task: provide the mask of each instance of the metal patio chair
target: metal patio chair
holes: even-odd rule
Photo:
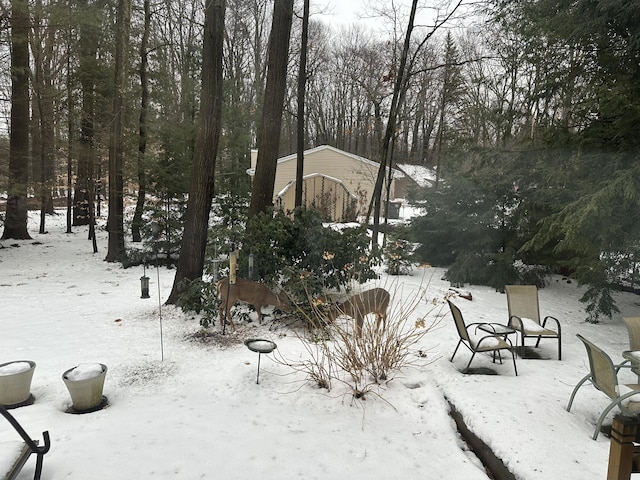
[[[6,445],[0,445],[0,448],[7,449],[6,451],[16,453],[11,458],[11,465],[0,465],[0,474],[4,480],[12,480],[16,478],[29,458],[31,454],[36,454],[36,466],[34,476],[34,480],[40,480],[44,456],[50,450],[50,437],[48,431],[43,432],[44,445],[39,446],[37,441],[32,440],[23,428],[4,406],[0,405],[0,415],[4,416],[11,425],[20,436],[23,441],[7,442],[1,442]]]
[[[508,326],[518,331],[521,337],[521,345],[524,351],[525,343],[525,338],[537,338],[535,346],[538,348],[541,338],[557,338],[558,342],[558,359],[561,360],[561,328],[560,323],[554,316],[547,316],[541,321],[538,298],[538,293],[536,285],[506,285],[507,298],[509,317]],[[553,323],[555,328],[549,328],[548,324]]]
[[[576,394],[579,388],[589,380],[596,388],[609,397],[611,401],[598,418],[592,439],[596,440],[606,416],[613,408],[618,407],[624,416],[637,417],[640,413],[640,384],[619,384],[617,374],[622,365],[614,365],[608,354],[578,333],[577,337],[582,341],[586,348],[589,360],[590,372],[580,380],[573,390],[566,410],[570,411]],[[637,398],[630,398],[637,394]]]
[[[500,355],[501,351],[507,350],[512,354],[515,373],[517,377],[517,369],[514,350],[511,341],[503,335],[488,333],[484,330],[480,330],[481,334],[477,334],[480,326],[489,326],[493,325],[489,323],[473,323],[466,326],[461,312],[457,306],[447,299],[460,339],[454,351],[450,361],[454,358],[461,344],[465,345],[472,353],[471,357],[465,369],[468,369],[476,353],[489,353],[493,354],[493,362],[497,354],[502,364],[502,359]],[[469,332],[470,327],[474,327],[472,336]]]

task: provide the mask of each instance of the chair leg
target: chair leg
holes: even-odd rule
[[[597,440],[602,424],[608,413],[616,406],[621,402],[621,398],[618,398],[617,400],[613,402],[608,406],[607,406],[598,419],[592,439]]]
[[[468,363],[465,369],[466,370],[468,370],[474,357],[476,352],[473,352],[471,358]]]
[[[500,364],[502,364],[501,352],[498,349],[497,351],[493,351],[492,356],[492,363],[496,364],[495,363],[496,359],[496,353]]]
[[[609,412],[615,407],[620,405],[623,401],[632,396],[637,394],[636,390],[625,394],[617,398],[608,405],[601,414],[596,425],[596,428],[593,436],[593,440],[596,440],[600,430],[603,422]],[[624,415],[624,409],[623,412]]]
[[[42,454],[38,453],[37,456],[35,473],[34,474],[34,480],[40,480],[42,471],[43,461],[44,454]]]
[[[450,359],[450,362],[452,362],[455,355],[456,354],[459,347],[462,342],[462,338],[458,343],[453,353],[453,354]]]
[[[514,365],[514,367],[515,375],[518,376],[517,368],[516,364],[515,351],[512,349],[511,348],[512,357]]]
[[[566,408],[567,411],[570,411],[574,398],[578,390],[586,381],[591,379],[591,374],[587,374],[586,376],[582,378],[574,388],[570,397],[569,403],[568,404]]]
[[[558,360],[561,360],[562,358],[561,338],[561,337],[562,336],[558,335]]]

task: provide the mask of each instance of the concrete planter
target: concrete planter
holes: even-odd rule
[[[14,361],[0,364],[0,404],[6,407],[16,406],[25,402],[30,398],[30,387],[36,364],[32,361]]]
[[[107,366],[103,364],[81,364],[64,372],[62,378],[70,394],[72,401],[74,410],[78,413],[84,413],[97,410],[101,408],[105,399],[102,394],[105,378],[107,371]]]

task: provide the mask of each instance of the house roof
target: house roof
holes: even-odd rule
[[[342,150],[329,145],[321,145],[304,151],[304,155],[308,156],[324,150],[330,150],[351,158],[374,167],[378,168],[379,164],[369,159]],[[280,158],[276,161],[279,164],[291,161],[297,161],[297,153],[294,153]],[[401,178],[405,176],[405,174],[397,169],[393,168],[393,174],[394,178]],[[255,168],[250,168],[245,171],[250,176],[255,176]]]
[[[432,186],[435,182],[436,178],[436,174],[435,170],[425,167],[421,165],[407,164],[398,164],[397,167],[399,169],[410,178],[414,181],[421,187],[427,187]]]

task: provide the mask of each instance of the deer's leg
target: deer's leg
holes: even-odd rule
[[[231,308],[232,304],[228,304],[230,305],[227,305],[227,311],[226,318],[227,318],[232,329],[232,331],[235,331],[235,325],[232,320],[231,313]]]
[[[224,321],[223,312],[225,311],[226,307],[226,306],[222,301],[221,303],[218,310],[219,310],[219,318],[220,326],[223,327],[224,327]]]
[[[262,305],[257,305],[256,308],[259,324],[260,326],[262,323],[262,313],[261,308],[262,310]]]
[[[228,320],[233,330],[235,330],[235,326],[232,320],[231,315],[231,308],[233,304],[222,299],[219,309],[220,323],[221,328],[224,329],[224,324],[225,320]],[[222,315],[226,312],[226,316]]]

